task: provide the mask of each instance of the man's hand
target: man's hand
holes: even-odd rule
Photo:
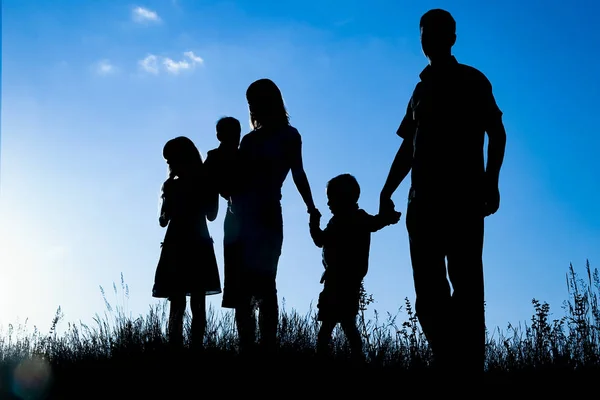
[[[499,188],[497,182],[490,182],[486,184],[484,196],[484,216],[486,217],[496,213],[499,208],[500,202],[500,197]]]

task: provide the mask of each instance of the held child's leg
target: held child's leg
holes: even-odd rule
[[[168,329],[168,339],[170,344],[177,346],[181,346],[183,343],[183,320],[186,304],[186,295],[178,295],[169,297],[170,303],[170,309]]]
[[[363,361],[364,357],[362,342],[361,336],[356,324],[356,319],[349,319],[342,321],[341,326],[348,341],[350,346],[351,352],[351,356],[353,359]]]
[[[325,356],[329,354],[329,346],[331,339],[332,334],[337,322],[333,320],[329,320],[325,319],[321,323],[317,339],[317,354],[321,356]]]
[[[206,328],[206,297],[204,293],[200,293],[191,295],[190,302],[190,306],[192,314],[191,331],[191,343],[193,347],[202,348],[204,343],[204,339]]]

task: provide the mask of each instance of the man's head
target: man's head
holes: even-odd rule
[[[420,20],[420,33],[422,49],[426,57],[431,61],[451,55],[451,49],[456,40],[456,23],[450,12],[440,9],[432,9],[425,13]]]
[[[356,205],[360,196],[360,187],[355,177],[349,174],[343,174],[333,178],[328,182],[327,187],[328,206],[333,214],[353,209]]]
[[[241,127],[240,123],[236,118],[232,117],[223,117],[217,122],[216,127],[217,139],[223,144],[227,146],[231,146],[238,147],[240,142],[241,134]]]

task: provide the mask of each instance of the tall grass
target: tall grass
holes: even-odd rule
[[[593,270],[587,261],[585,278],[580,278],[571,264],[566,275],[568,297],[563,306],[564,316],[550,321],[550,305],[536,299],[532,300],[533,315],[531,321],[487,333],[486,371],[504,373],[547,370],[582,371],[600,368],[600,311],[598,300],[600,293],[600,276],[597,268]],[[7,330],[0,333],[0,367],[5,377],[1,382],[27,360],[40,360],[52,367],[102,364],[124,356],[156,354],[167,349],[166,334],[168,311],[168,302],[151,306],[147,315],[133,318],[122,306],[114,306],[107,301],[105,290],[100,288],[107,307],[103,315],[96,314],[93,325],[67,323],[65,332],[58,335],[56,327],[64,318],[59,307],[49,332],[29,331],[25,325],[9,325]],[[411,370],[427,366],[431,358],[431,353],[412,306],[407,298],[396,314],[387,313],[383,316],[374,310],[374,319],[367,319],[365,313],[374,298],[362,289],[361,306],[358,320],[365,347],[367,360],[371,368],[389,368]],[[312,308],[304,315],[286,308],[284,301],[281,311],[278,330],[279,352],[283,357],[310,357],[314,351],[319,324]],[[233,312],[208,308],[207,315],[208,322],[205,343],[206,352],[225,359],[237,355],[237,337]],[[344,335],[338,328],[334,333],[332,344],[334,356],[343,361],[349,353]],[[129,291],[121,276],[121,294],[113,283],[114,294],[125,299],[129,297]],[[184,334],[187,346],[190,330],[190,317],[186,314]]]

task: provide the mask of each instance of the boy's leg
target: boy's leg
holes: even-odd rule
[[[170,344],[178,347],[183,345],[183,320],[186,304],[186,296],[183,294],[181,295],[172,296],[169,298],[170,302],[170,308],[168,328],[168,339]]]
[[[319,356],[323,357],[329,355],[329,346],[331,339],[332,334],[334,329],[337,324],[335,320],[324,319],[321,324],[318,334],[317,341],[317,347],[316,351]]]
[[[351,355],[352,359],[359,361],[363,361],[364,357],[362,341],[355,319],[350,319],[342,321],[341,326],[350,345],[351,351]]]
[[[206,328],[206,296],[202,293],[194,294],[190,297],[190,306],[192,315],[191,330],[191,344],[193,347],[202,348],[204,344],[204,339]]]

